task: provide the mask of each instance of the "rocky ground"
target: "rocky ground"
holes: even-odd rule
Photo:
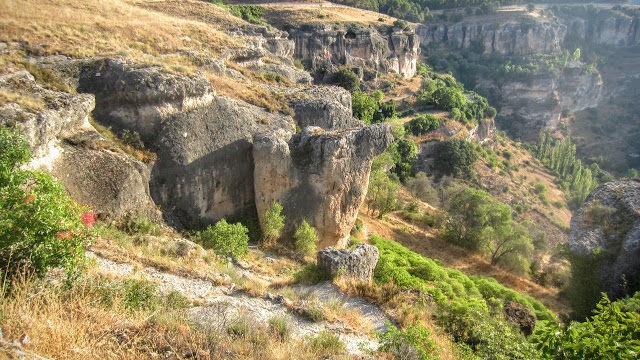
[[[96,265],[100,270],[118,277],[133,277],[147,280],[157,285],[160,293],[166,294],[172,291],[177,291],[190,300],[193,306],[186,310],[187,316],[194,324],[208,330],[225,331],[229,325],[247,319],[257,324],[266,325],[270,319],[281,317],[289,319],[292,338],[301,338],[327,331],[338,334],[349,355],[364,355],[363,349],[377,349],[378,343],[373,335],[365,332],[367,329],[384,331],[391,320],[384,310],[362,298],[348,296],[340,292],[337,286],[329,282],[323,282],[312,286],[299,284],[293,286],[294,293],[304,299],[295,302],[281,295],[277,296],[265,291],[260,297],[241,290],[229,275],[220,273],[207,278],[177,274],[169,271],[163,271],[151,266],[142,266],[134,262],[117,262],[89,251],[87,256],[95,260]],[[351,313],[350,317],[356,325],[346,323],[338,318],[315,322],[302,315],[300,308],[312,303],[316,304],[323,308],[340,308],[340,312]],[[229,264],[228,267],[241,278],[249,278],[267,281],[267,287],[276,280],[256,273],[247,264],[241,262],[241,266]]]

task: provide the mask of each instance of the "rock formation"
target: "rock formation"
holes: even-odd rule
[[[599,272],[603,287],[602,291],[606,292],[612,299],[640,290],[640,179],[633,179],[610,182],[598,187],[590,194],[581,208],[575,212],[570,223],[571,229],[569,240],[570,249],[575,254],[584,256],[593,254],[599,251],[603,253],[604,259]]]
[[[636,18],[620,13],[612,13],[606,13],[606,16],[597,16],[587,19],[572,17],[566,17],[565,20],[567,24],[567,35],[575,39],[581,39],[593,43],[603,45],[626,46],[631,46],[640,45],[640,19]]]
[[[530,80],[512,80],[497,84],[494,79],[482,79],[477,86],[497,95],[493,104],[501,109],[498,115],[498,122],[506,129],[511,131],[517,136],[526,141],[536,141],[541,128],[548,126],[556,126],[559,122],[562,110],[567,109],[576,111],[595,106],[599,103],[603,89],[603,82],[600,73],[579,62],[571,62],[557,77],[550,75],[537,77]]]
[[[385,150],[393,141],[389,124],[376,124],[365,128],[339,131],[324,131],[317,127],[307,127],[300,133],[294,135],[283,130],[255,135],[253,153],[255,165],[254,180],[257,212],[260,217],[274,201],[278,201],[284,208],[283,213],[287,219],[284,231],[285,238],[291,238],[297,227],[305,220],[317,229],[320,242],[319,248],[334,245],[343,246],[357,217],[358,210],[366,195],[370,168],[373,158]]]
[[[364,244],[359,244],[354,250],[342,249],[337,249],[330,247],[319,251],[317,255],[317,264],[320,269],[332,275],[340,273],[344,276],[360,281],[367,282],[371,282],[373,278],[375,268],[379,258],[379,252],[378,248],[372,245]]]
[[[465,48],[475,46],[474,50],[487,54],[495,52],[506,55],[520,55],[559,52],[566,33],[566,26],[558,21],[539,17],[535,18],[525,13],[507,20],[494,18],[490,16],[475,17],[453,24],[427,25],[421,25],[416,28],[416,33],[419,37],[421,44],[427,45],[433,42],[442,44],[447,43],[456,48]]]
[[[309,126],[317,126],[325,130],[336,130],[362,126],[363,123],[353,118],[351,105],[352,103],[350,92],[340,87],[332,86],[322,86],[324,87],[294,88],[288,90],[289,102],[289,106],[295,111],[294,119],[299,127],[302,128]]]
[[[526,336],[532,335],[536,325],[536,318],[530,308],[526,306],[519,303],[509,301],[504,304],[503,311],[506,319],[517,325],[522,333]]]
[[[347,29],[340,25],[326,24],[306,24],[289,30],[290,37],[295,43],[294,57],[302,61],[306,68],[316,70],[326,69],[333,65],[346,65],[371,68],[375,71],[399,73],[406,78],[415,75],[417,58],[420,52],[418,36],[413,33],[405,32],[398,28],[382,27],[375,29],[371,27],[353,26]]]
[[[209,82],[204,78],[175,75],[165,72],[159,67],[148,67],[122,61],[100,58],[76,62],[75,66],[79,67],[78,80],[78,91],[96,95],[96,107],[93,113],[94,118],[104,124],[113,127],[116,132],[125,129],[138,132],[145,143],[149,144],[156,138],[160,131],[162,123],[168,116],[210,104],[214,99],[215,91]]]
[[[151,219],[159,219],[159,214],[149,194],[149,171],[146,165],[119,151],[113,151],[117,148],[101,137],[88,122],[88,116],[94,105],[93,96],[84,94],[77,95],[45,89],[36,84],[32,76],[24,71],[0,77],[0,87],[11,92],[21,93],[24,98],[36,103],[40,102],[40,108],[18,103],[9,103],[0,108],[0,124],[18,127],[24,131],[34,152],[34,158],[30,164],[31,167],[48,171],[63,184],[70,197],[78,202],[90,205],[95,208],[98,215],[104,219],[116,219],[126,215],[143,215]]]
[[[277,129],[285,129],[292,132],[295,128],[293,120],[287,116],[269,113],[263,109],[229,98],[216,96],[210,104],[175,114],[167,118],[154,145],[157,149],[158,159],[152,170],[152,194],[156,203],[160,205],[182,225],[199,227],[213,223],[225,217],[239,217],[252,213],[254,208],[254,159],[252,151],[254,134]]]

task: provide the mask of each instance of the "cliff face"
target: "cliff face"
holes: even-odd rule
[[[369,27],[352,27],[348,29],[330,24],[308,24],[289,30],[290,37],[295,43],[294,57],[302,61],[308,69],[318,70],[335,65],[346,65],[362,67],[368,67],[381,72],[394,72],[406,77],[415,75],[417,58],[420,52],[420,42],[418,36],[413,33],[403,32],[396,28],[384,27],[377,29]]]
[[[575,38],[582,39],[595,44],[621,46],[631,46],[640,45],[640,19],[631,17],[623,14],[615,14],[615,16],[601,17],[596,17],[588,19],[576,18],[566,18],[568,28],[567,35]]]
[[[626,292],[631,293],[640,290],[640,179],[634,179],[607,183],[598,187],[589,195],[584,204],[572,217],[569,243],[571,251],[578,255],[591,255],[601,251],[603,258],[599,273],[603,289],[610,297],[617,298],[624,296]]]
[[[305,220],[317,230],[321,248],[332,245],[344,246],[358,214],[358,209],[365,199],[371,164],[374,157],[383,152],[393,141],[389,124],[378,124],[359,129],[325,132],[317,127],[307,127],[300,133],[293,135],[285,131],[279,131],[255,135],[253,154],[256,163],[254,177],[257,210],[260,217],[275,200],[283,206],[283,213],[286,217],[285,236],[291,238],[297,227]]]
[[[490,79],[483,79],[477,86],[496,95],[493,103],[500,108],[497,120],[506,128],[525,141],[536,141],[541,128],[548,126],[556,126],[560,120],[562,109],[568,109],[575,111],[598,105],[603,91],[603,82],[600,73],[589,69],[580,63],[576,62],[568,65],[558,78],[551,76],[544,76],[525,81],[509,81],[499,84]]]
[[[452,24],[428,25],[421,25],[417,27],[416,32],[420,39],[421,44],[427,45],[432,42],[439,43],[447,43],[456,48],[460,49],[475,45],[482,44],[484,54],[489,54],[495,52],[506,55],[522,55],[540,53],[551,53],[561,50],[561,45],[566,33],[566,26],[560,22],[547,19],[534,18],[528,15],[522,15],[510,19],[506,22],[490,17],[472,17],[468,20]]]

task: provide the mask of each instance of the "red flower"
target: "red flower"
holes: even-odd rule
[[[30,195],[25,199],[25,203],[28,203],[35,199],[34,195]]]
[[[97,215],[92,211],[85,213],[81,215],[81,222],[86,228],[91,229],[94,224],[97,217]]]

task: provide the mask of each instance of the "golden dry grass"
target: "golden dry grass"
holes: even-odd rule
[[[151,10],[151,6],[141,7],[142,2],[131,0],[0,0],[3,15],[0,19],[0,42],[23,41],[30,45],[32,50],[40,54],[64,54],[80,57],[100,55],[120,55],[151,62],[158,55],[175,53],[184,50],[199,50],[216,54],[226,48],[234,48],[240,45],[236,40],[219,30],[209,22],[203,22],[199,19],[181,18],[170,13]],[[220,11],[216,5],[205,4],[211,8],[216,19],[229,19],[230,15]],[[41,49],[35,45],[44,44]],[[222,26],[227,22],[220,21]]]
[[[280,5],[275,3],[262,5],[265,10],[263,16],[267,22],[276,26],[294,25],[305,23],[350,23],[354,24],[378,26],[383,25],[391,25],[397,18],[387,15],[365,10],[325,2],[321,4],[297,4],[299,5],[286,4]],[[385,21],[378,21],[381,17]]]
[[[232,358],[255,359],[296,359],[337,358],[349,358],[345,353],[313,347],[304,339],[282,339],[272,328],[251,323],[248,332],[241,334],[234,334],[197,327],[191,324],[181,309],[158,308],[145,310],[127,310],[123,305],[124,298],[115,298],[108,305],[100,302],[100,290],[95,283],[102,276],[92,271],[82,280],[68,287],[61,282],[44,282],[33,279],[21,279],[15,283],[13,291],[0,293],[0,323],[5,341],[18,341],[27,338],[21,348],[27,353],[54,359],[152,359],[160,357],[172,359],[225,359]],[[11,355],[3,352],[0,358]]]

